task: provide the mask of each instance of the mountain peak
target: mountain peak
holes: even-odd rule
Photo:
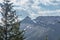
[[[26,19],[30,19],[30,20],[32,19],[28,16],[24,18]]]
[[[28,16],[26,17],[24,17],[26,18],[22,20],[22,23],[29,23],[34,24],[33,20],[30,20],[32,19]]]

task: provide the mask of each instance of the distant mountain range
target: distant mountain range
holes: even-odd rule
[[[21,25],[20,28],[26,30],[25,35],[26,39],[24,40],[45,40],[47,34],[48,37],[48,40],[58,40],[60,37],[60,17],[58,16],[40,16],[35,19],[32,20],[31,18],[27,16],[26,18],[21,21]]]

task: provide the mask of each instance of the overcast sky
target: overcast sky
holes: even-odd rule
[[[15,6],[14,8],[16,9],[18,16],[19,14],[21,19],[27,16],[31,17],[33,19],[39,16],[60,16],[60,0],[13,0],[10,2],[13,2]],[[3,1],[1,0],[0,0],[1,3]]]

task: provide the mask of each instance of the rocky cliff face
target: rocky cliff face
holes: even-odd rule
[[[27,16],[24,20],[21,21],[21,27],[20,25],[21,29],[27,30],[26,31],[25,36],[28,37],[24,40],[38,40],[36,39],[41,40],[39,39],[43,40],[44,39],[46,34],[48,34],[48,36],[49,40],[57,40],[59,37],[60,31],[59,33],[60,27],[60,17],[58,16],[40,16],[35,19],[31,20],[31,18]]]

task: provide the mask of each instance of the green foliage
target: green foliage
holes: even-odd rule
[[[24,40],[24,30],[20,30],[20,21],[18,21],[18,16],[16,14],[16,10],[12,9],[13,8],[13,4],[12,6],[13,2],[12,4],[9,0],[4,0],[4,1],[1,6],[1,9],[2,19],[1,19],[3,23],[1,23],[0,28],[0,40]]]
[[[48,35],[46,35],[45,40],[48,40]]]

